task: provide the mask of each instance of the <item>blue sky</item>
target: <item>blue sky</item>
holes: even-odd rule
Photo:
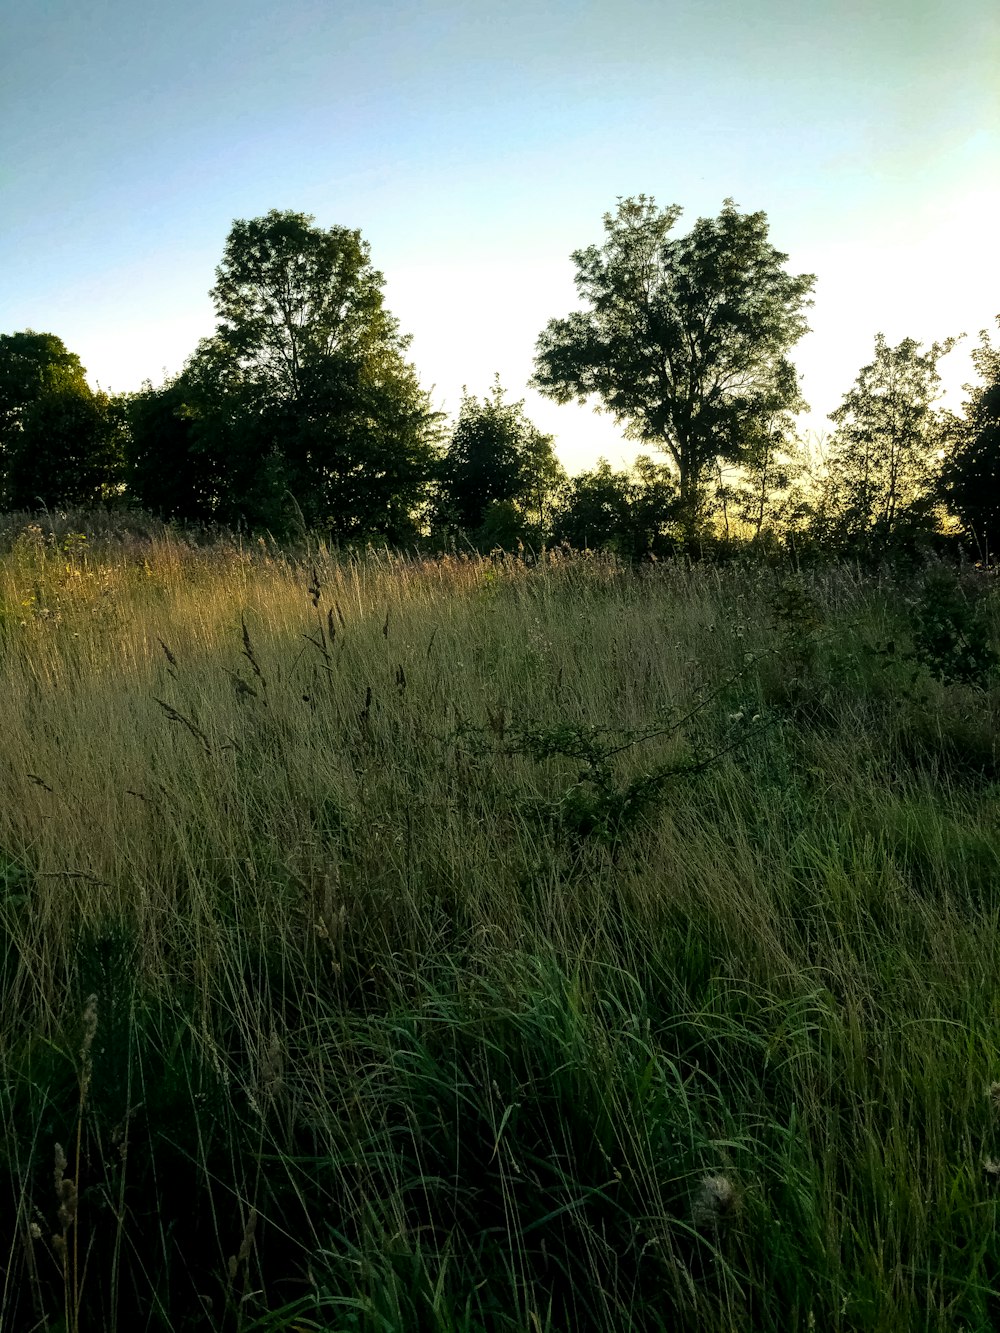
[[[601,217],[621,196],[643,192],[685,208],[679,231],[732,196],[742,209],[768,212],[773,243],[790,254],[790,269],[818,274],[812,330],[793,353],[817,429],[871,354],[875,333],[928,340],[991,326],[1000,309],[1000,6],[993,0],[722,0],[508,3],[327,0],[175,0],[164,8],[116,0],[0,1],[0,115],[6,130],[0,162],[0,332],[30,327],[59,334],[103,387],[126,390],[175,371],[213,323],[208,293],[231,221],[281,207],[314,213],[318,224],[360,227],[386,280],[386,302],[412,337],[411,355],[437,406],[455,412],[463,383],[482,395],[496,372],[547,431],[570,469],[635,454],[608,418],[546,402],[527,390],[535,339],[546,321],[576,306],[570,251],[602,239]],[[955,352],[947,378],[955,387],[968,377],[967,352]]]

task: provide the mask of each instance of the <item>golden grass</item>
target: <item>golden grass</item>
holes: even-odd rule
[[[799,621],[788,611],[788,571],[661,565],[634,572],[606,558],[553,555],[535,566],[508,559],[340,557],[320,547],[292,559],[265,545],[194,547],[166,534],[118,547],[27,532],[0,561],[0,818],[7,1149],[4,1170],[14,1227],[4,1308],[13,1322],[65,1292],[65,1327],[171,1327],[201,1317],[214,1327],[868,1329],[987,1327],[996,1304],[992,1182],[981,1161],[1000,1151],[988,1089],[1000,1069],[996,825],[987,763],[995,732],[995,691],[910,679],[879,647],[890,634],[906,647],[906,602],[897,586],[838,569],[799,579]],[[610,796],[662,766],[717,753],[704,772],[670,780],[618,827],[586,821],[599,786],[566,737],[605,746]],[[29,1225],[51,1231],[54,1143],[78,1144],[62,1171],[77,1212],[57,1234],[78,1246],[57,1284]],[[954,735],[974,737],[982,763],[965,768]],[[532,758],[530,728],[563,738]],[[173,1229],[202,1217],[188,1250]],[[657,736],[627,743],[660,718]]]

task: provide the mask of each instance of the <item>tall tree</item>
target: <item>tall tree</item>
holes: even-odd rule
[[[604,215],[605,243],[574,252],[577,291],[590,308],[550,321],[537,343],[534,385],[559,402],[596,398],[625,427],[628,437],[663,448],[676,466],[685,529],[694,533],[704,519],[706,483],[719,457],[739,460],[745,435],[762,416],[803,409],[797,377],[785,354],[808,329],[803,313],[816,279],[811,275],[789,275],[784,268],[788,258],[769,244],[767,217],[763,212],[743,214],[727,199],[717,219],[699,219],[686,237],[672,238],[670,234],[682,211],[676,204],[660,210],[650,196],[622,199],[615,214]]]
[[[110,498],[120,487],[123,437],[122,422],[115,402],[105,394],[91,391],[80,361],[55,335],[28,331],[0,336],[0,459],[5,503],[16,508],[30,508],[39,505],[83,505]]]
[[[310,215],[273,210],[264,217],[233,223],[212,292],[217,315],[216,334],[202,343],[181,377],[188,392],[185,406],[199,450],[213,461],[216,516],[278,526],[289,509],[345,538],[376,533],[405,537],[429,491],[438,442],[437,417],[405,356],[409,342],[383,304],[383,276],[372,266],[369,248],[358,232],[341,227],[316,228]]]
[[[230,352],[236,364],[258,384],[287,399],[301,398],[308,393],[310,377],[332,357],[362,357],[366,352],[401,353],[410,341],[399,335],[397,322],[383,306],[383,276],[371,265],[370,250],[358,231],[336,226],[325,231],[314,226],[311,215],[273,210],[264,217],[233,222],[211,295],[217,311],[217,340]]]
[[[526,416],[523,401],[506,402],[504,390],[497,375],[490,395],[481,400],[464,390],[458,417],[441,469],[442,485],[441,518],[449,525],[472,535],[482,527],[492,506],[508,506],[515,526],[519,513],[534,529],[545,529],[553,496],[565,474],[554,454],[552,437],[541,433]]]
[[[945,437],[946,418],[934,405],[941,393],[938,363],[955,345],[953,337],[923,349],[914,339],[905,339],[893,348],[881,332],[876,336],[874,361],[863,367],[838,408],[830,416],[836,427],[830,443],[829,474],[833,510],[840,535],[849,540],[889,539],[926,522],[934,500],[934,470]]]
[[[988,556],[1000,550],[1000,347],[992,344],[988,330],[980,332],[980,344],[972,353],[973,364],[980,378],[978,383],[964,386],[968,395],[962,417],[953,420],[946,460],[941,474],[941,495]]]

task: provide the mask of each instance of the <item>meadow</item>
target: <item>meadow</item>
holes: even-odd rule
[[[1000,1323],[1000,759],[994,658],[1000,608],[990,571],[925,563],[898,570],[744,561],[628,564],[591,554],[425,557],[192,539],[165,529],[134,534],[22,523],[0,533],[0,1114],[0,1328],[14,1330],[324,1330],[570,1333],[597,1331],[991,1330]]]

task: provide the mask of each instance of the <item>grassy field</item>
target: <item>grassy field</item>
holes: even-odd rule
[[[1000,1321],[1000,754],[991,656],[999,608],[987,573],[926,567],[904,574],[672,563],[631,569],[604,558],[558,554],[543,560],[287,557],[265,545],[192,545],[173,535],[100,540],[27,528],[0,554],[0,1030],[2,1330],[503,1330],[507,1331],[992,1330]]]

